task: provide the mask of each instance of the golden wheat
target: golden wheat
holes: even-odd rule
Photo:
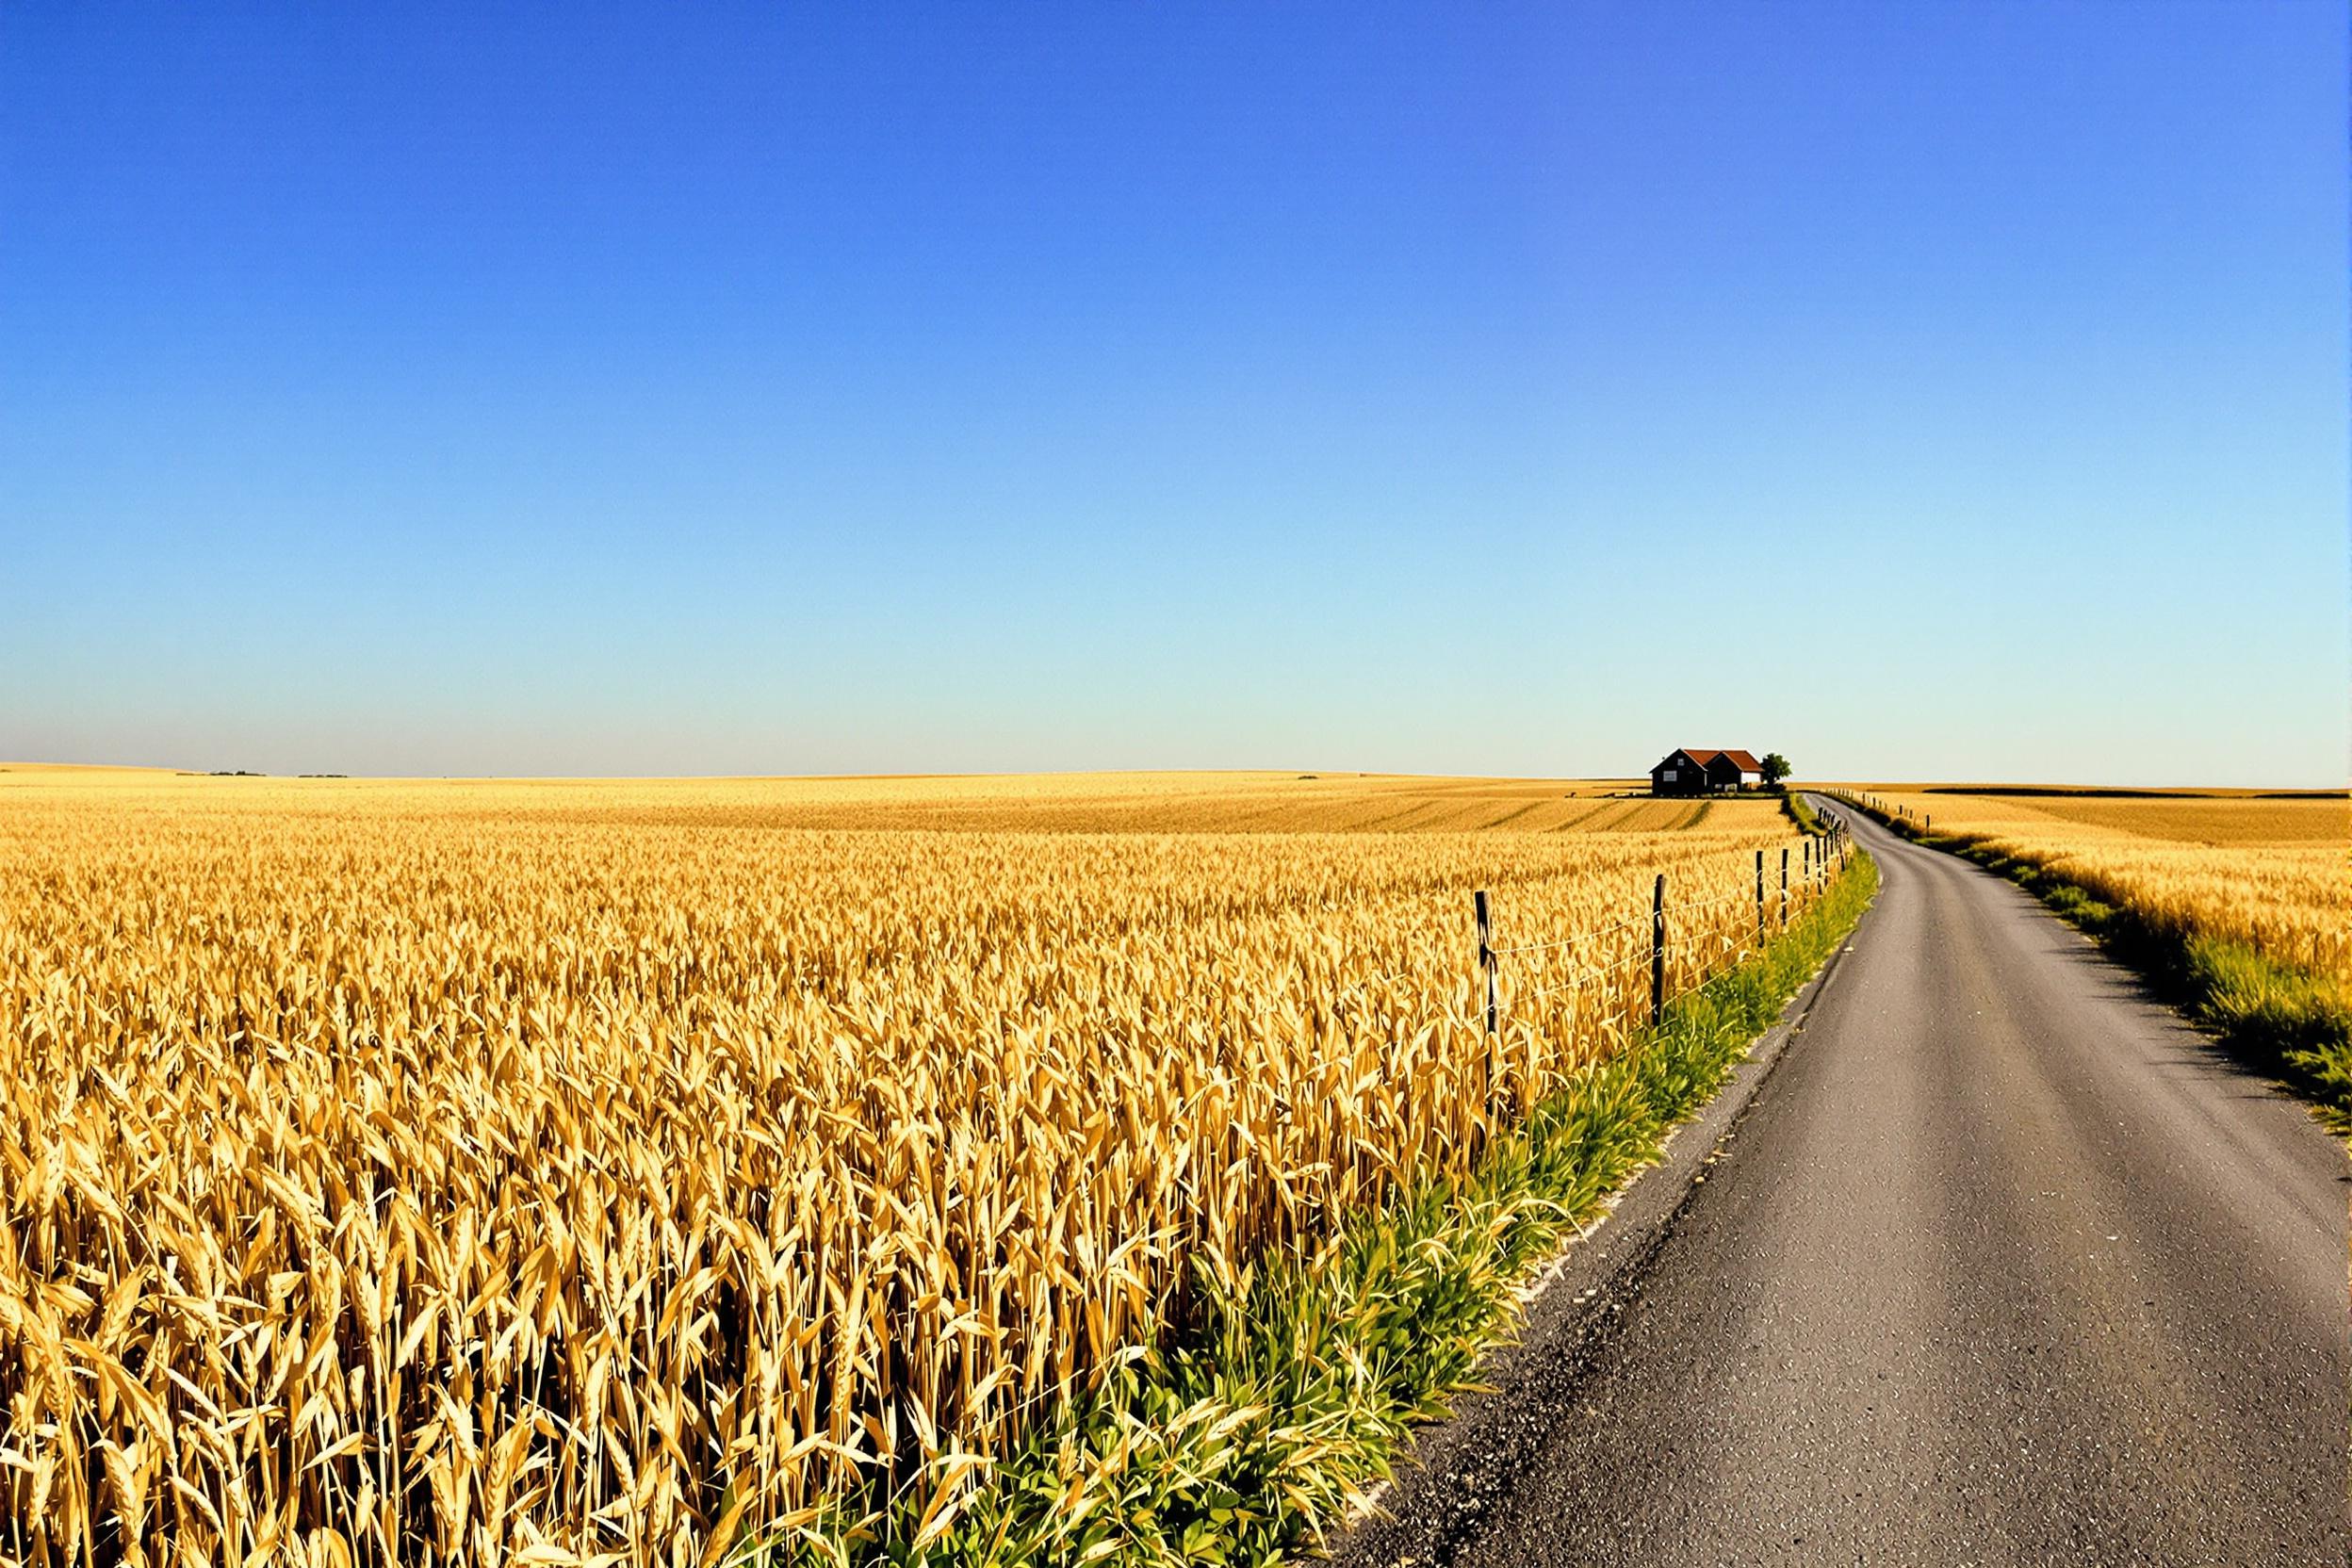
[[[1769,852],[1773,921],[1788,825],[1766,804],[1590,800],[1555,786],[1252,776],[601,784],[410,783],[90,776],[0,773],[0,1551],[17,1562],[689,1563],[876,1488],[937,1499],[939,1519],[1032,1413],[1160,1329],[1191,1269],[1313,1246],[1410,1172],[1454,1168],[1646,1014],[1651,877],[1669,876],[1674,985],[1689,986],[1755,944],[1754,851]],[[1503,957],[1503,1028],[1488,1036],[1468,915],[1473,888],[1492,889]],[[1409,827],[1469,816],[1506,831],[1317,832],[1304,824]]]

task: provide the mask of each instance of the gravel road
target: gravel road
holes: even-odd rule
[[[1883,893],[1769,1064],[1753,1067],[1595,1239],[1579,1248],[1458,1419],[1429,1430],[1378,1517],[1332,1544],[1345,1565],[2346,1563],[2347,1412],[2352,1406],[2346,1216],[2352,1164],[2297,1104],[2230,1062],[2022,890],[1973,866],[1857,823],[1885,876]]]

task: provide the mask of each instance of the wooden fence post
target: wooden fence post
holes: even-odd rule
[[[1756,850],[1755,884],[1757,941],[1760,949],[1766,941],[1766,920],[1764,850]]]
[[[1653,924],[1652,981],[1653,1026],[1661,1023],[1665,996],[1665,946],[1666,939],[1665,907],[1666,877],[1662,872],[1657,874],[1654,891]]]
[[[1486,1032],[1495,1034],[1498,1027],[1497,971],[1498,963],[1491,942],[1491,928],[1487,890],[1479,890],[1473,892],[1478,939],[1478,962],[1484,978],[1486,992]]]
[[[1785,845],[1780,852],[1780,876],[1779,923],[1781,928],[1786,929],[1788,918],[1788,882],[1789,861],[1788,851]]]

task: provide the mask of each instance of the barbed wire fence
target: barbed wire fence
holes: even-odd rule
[[[1453,1021],[1483,1026],[1488,1035],[1498,1035],[1511,1004],[1528,1005],[1611,980],[1646,963],[1651,971],[1646,1021],[1654,1027],[1662,1021],[1669,1002],[1706,984],[1751,956],[1815,903],[1850,863],[1854,849],[1849,823],[1838,811],[1816,809],[1822,830],[1779,849],[1776,888],[1764,848],[1754,851],[1754,889],[1680,901],[1674,899],[1668,871],[1656,873],[1650,910],[1559,939],[1499,945],[1494,939],[1494,912],[1486,889],[1473,892],[1477,969],[1485,988],[1482,1015],[1458,1015]],[[1502,959],[1560,952],[1571,958],[1647,923],[1650,941],[1607,959],[1572,965],[1565,973],[1546,974],[1532,989],[1517,990],[1505,981]],[[1696,918],[1753,900],[1755,947],[1730,938],[1717,922]]]

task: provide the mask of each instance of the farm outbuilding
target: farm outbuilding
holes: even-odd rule
[[[1674,750],[1650,770],[1653,795],[1692,795],[1751,788],[1761,782],[1761,764],[1745,749],[1681,749]]]

